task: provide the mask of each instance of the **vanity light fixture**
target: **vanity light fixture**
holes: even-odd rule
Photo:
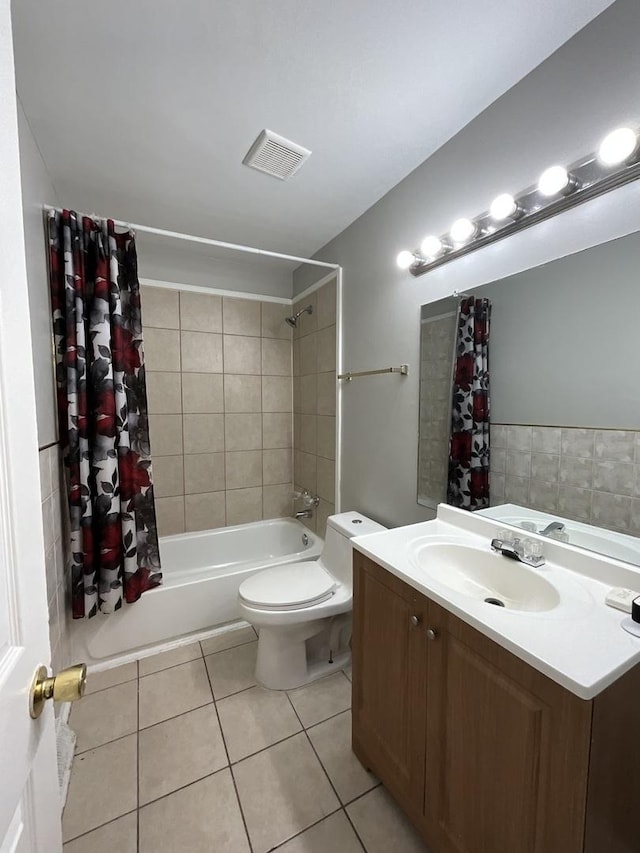
[[[460,218],[455,221],[451,227],[450,232],[450,236],[454,244],[465,244],[475,236],[477,231],[477,225],[469,219],[465,218]]]
[[[597,152],[584,157],[567,167],[559,164],[552,165],[543,172],[536,184],[516,194],[502,193],[494,199],[488,211],[472,218],[460,218],[454,222],[448,234],[443,236],[431,235],[424,238],[419,251],[403,251],[397,257],[398,266],[415,276],[419,276],[454,259],[543,221],[580,204],[640,178],[640,136],[637,130],[630,127],[619,127],[605,136]]]
[[[554,165],[543,172],[538,182],[538,190],[540,194],[546,197],[554,196],[561,193],[565,194],[573,190],[577,183],[571,174],[563,167],[558,165]]]
[[[601,163],[607,166],[613,166],[623,163],[627,160],[635,153],[638,146],[638,134],[630,128],[626,127],[621,127],[608,134],[602,141],[598,151],[598,158]]]
[[[426,259],[431,260],[436,258],[444,253],[450,246],[437,236],[433,235],[428,235],[422,242],[420,247],[422,256]]]
[[[523,212],[512,195],[507,193],[502,193],[495,198],[490,207],[489,214],[494,221],[499,222],[515,218]]]
[[[416,253],[411,252],[407,250],[403,250],[397,255],[396,262],[398,267],[403,270],[409,269],[413,264],[420,260]]]

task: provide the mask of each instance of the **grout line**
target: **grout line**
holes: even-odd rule
[[[129,810],[106,822],[92,828],[72,838],[66,839],[63,843],[63,848],[68,844],[86,836],[95,831],[112,824],[124,817],[138,812],[138,808]]]
[[[304,733],[304,729],[300,727],[300,729],[270,744],[259,749],[254,752],[240,758],[230,764],[231,767],[235,767],[241,763],[258,755],[274,747],[294,738],[299,735]]]
[[[214,702],[213,698],[209,701],[184,711],[143,727],[139,727],[138,732],[142,732],[164,723],[205,707],[206,707]]]
[[[152,799],[139,806],[138,811],[169,797],[176,793],[181,791],[220,773],[226,770],[230,770],[230,765],[227,764],[217,769],[207,773],[163,794]]]
[[[200,655],[189,660],[167,666],[149,673],[142,674],[137,677],[140,679],[148,678],[150,677],[172,669],[199,661],[205,659],[200,648]],[[187,646],[179,646],[174,649],[169,649],[168,652],[172,652],[180,648],[184,648]],[[195,641],[192,645],[199,645],[199,641]],[[149,659],[152,655],[147,658],[143,658],[139,660]],[[165,654],[161,652],[157,654]]]
[[[124,739],[138,734],[139,730],[137,727],[135,730],[121,735],[103,743],[97,744],[81,750],[74,753],[74,761],[76,757],[80,757],[94,750],[100,749]]]
[[[337,808],[314,822],[293,835],[289,836],[275,846],[269,849],[268,853],[278,850],[291,841],[299,837],[309,830],[343,810],[342,808]]]
[[[358,841],[365,852],[366,853],[366,848],[364,842],[361,837],[354,823],[346,809],[346,805],[343,809],[345,816],[355,835]]]
[[[214,697],[214,707],[225,752],[228,767],[241,816],[250,853],[253,853],[253,849],[244,812],[235,777],[232,769],[224,731],[221,722],[216,702]],[[209,683],[210,689],[213,697],[213,686],[211,676],[207,667],[205,666]]]
[[[347,815],[346,809],[335,787],[310,738],[307,730],[303,726],[304,733],[310,746],[328,781],[337,799],[337,800],[341,805],[341,808],[336,811],[343,811],[357,838],[363,849],[366,850],[365,846],[348,814]],[[296,715],[302,724],[302,722],[288,694],[287,697]]]

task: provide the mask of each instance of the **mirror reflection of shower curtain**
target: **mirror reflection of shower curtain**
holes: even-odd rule
[[[461,299],[459,306],[455,361],[454,365],[447,498],[449,504],[469,510],[483,509],[489,507],[489,438],[490,416],[489,341],[491,306],[490,300],[470,297]]]

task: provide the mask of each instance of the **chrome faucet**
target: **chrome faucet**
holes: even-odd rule
[[[311,494],[308,490],[305,490],[301,493],[294,493],[294,499],[302,499],[304,507],[302,510],[294,513],[294,518],[300,519],[304,518],[309,519],[313,517],[313,509],[319,505],[320,501],[319,497]]]
[[[555,521],[550,523],[543,529],[539,531],[539,534],[545,536],[550,536],[557,531],[559,533],[565,531],[565,524]]]
[[[539,567],[545,564],[545,559],[542,555],[536,556],[526,554],[524,544],[520,539],[516,538],[509,541],[495,538],[491,540],[491,548],[504,556],[518,561],[530,567]]]

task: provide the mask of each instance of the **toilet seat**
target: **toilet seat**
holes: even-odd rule
[[[293,610],[310,607],[329,599],[335,592],[338,583],[318,562],[306,561],[272,568],[259,572],[242,582],[239,589],[239,596],[242,602],[248,606],[264,610]]]

